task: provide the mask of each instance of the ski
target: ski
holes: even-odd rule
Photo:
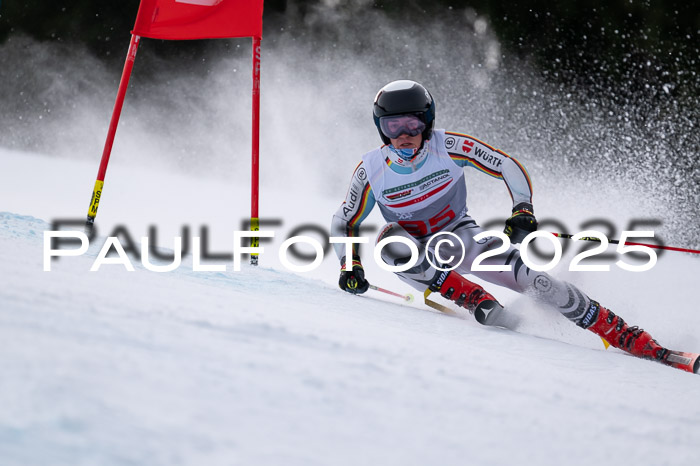
[[[700,374],[700,354],[683,352],[668,350],[668,352],[660,362],[671,367],[696,374]]]
[[[666,349],[666,352],[662,358],[656,360],[649,358],[649,360],[656,361],[668,366],[673,367],[688,372],[696,374],[700,374],[700,354],[676,351]],[[481,320],[477,317],[477,321],[485,325],[495,326],[518,332],[514,329],[517,324],[517,319],[511,314],[505,311],[504,307],[500,307],[485,315],[485,318]],[[454,316],[460,315],[448,307],[428,299],[431,292],[429,288],[424,294],[424,300],[425,304],[432,308],[449,315]],[[606,350],[611,346],[605,339],[601,337]]]
[[[658,362],[667,366],[695,374],[700,374],[700,354],[694,353],[683,352],[665,349],[666,353],[659,359],[648,358],[632,355],[628,353],[631,356]],[[498,306],[498,308],[493,309],[484,315],[483,322],[476,318],[482,325],[499,327],[510,331],[519,332],[515,329],[519,319],[510,313],[506,312],[505,308]],[[444,305],[436,302],[428,298],[432,292],[428,288],[424,294],[424,303],[429,307],[452,317],[463,319],[463,315]],[[389,294],[401,297],[410,302],[405,296],[411,296],[390,292]],[[607,350],[611,345],[603,338],[601,338]],[[384,291],[382,288],[377,291]]]

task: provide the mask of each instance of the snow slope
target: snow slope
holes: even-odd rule
[[[336,289],[337,262],[329,257],[318,270],[305,276],[285,272],[274,255],[281,238],[299,222],[327,222],[339,200],[314,197],[302,207],[288,203],[283,186],[266,189],[261,209],[284,220],[278,236],[261,259],[262,266],[234,272],[192,272],[190,257],[173,273],[153,273],[138,265],[133,273],[117,265],[105,265],[97,272],[88,272],[101,243],[96,240],[86,255],[54,261],[51,272],[42,271],[42,235],[54,218],[83,217],[94,180],[95,164],[0,149],[0,368],[0,456],[2,465],[187,465],[528,464],[696,464],[700,433],[699,377],[608,350],[594,336],[500,288],[493,292],[524,319],[518,333],[479,326],[470,318],[451,318],[419,305],[403,306],[382,295],[349,296]],[[159,172],[153,184],[154,170],[112,165],[98,219],[101,236],[120,223],[139,235],[149,223],[157,224],[165,247],[183,223],[210,225],[216,250],[230,250],[231,233],[246,214],[247,186]],[[666,254],[653,270],[638,275],[616,270],[608,274],[574,275],[560,267],[559,274],[577,283],[633,323],[644,326],[665,345],[687,351],[700,351],[700,319],[693,304],[698,266],[697,257]],[[399,281],[369,264],[367,275],[379,285],[409,293]]]

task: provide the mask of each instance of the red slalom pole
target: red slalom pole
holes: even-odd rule
[[[86,227],[86,234],[91,235],[100,200],[107,168],[122,108],[140,40],[140,36],[132,34],[128,51],[116,99],[101,160],[87,216]]]
[[[632,245],[643,246],[655,249],[659,249],[700,254],[700,250],[691,249],[657,245],[653,244],[633,242],[628,241],[623,244],[628,245]],[[568,239],[572,239],[574,235],[558,233],[552,232],[553,235],[560,238]],[[580,240],[600,242],[600,239],[596,237],[581,237]],[[621,242],[617,240],[609,240],[609,243],[614,244],[618,244]]]
[[[252,75],[253,79],[252,98],[252,135],[251,186],[251,220],[250,225],[251,231],[259,231],[259,141],[260,119],[260,75],[261,53],[261,37],[253,37],[252,45],[253,59]],[[258,253],[251,253],[250,263],[255,266],[258,265]],[[251,237],[251,247],[259,247],[259,237]]]

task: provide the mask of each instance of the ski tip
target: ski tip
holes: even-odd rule
[[[495,300],[485,300],[478,304],[473,314],[477,322],[483,325],[493,325],[493,323],[504,308]]]
[[[696,374],[700,374],[700,354],[694,353],[687,353],[675,351],[668,351],[662,362],[672,367]]]

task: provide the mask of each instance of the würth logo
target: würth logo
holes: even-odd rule
[[[469,140],[465,140],[462,146],[462,150],[466,153],[469,153],[472,149],[474,145],[474,142]]]

